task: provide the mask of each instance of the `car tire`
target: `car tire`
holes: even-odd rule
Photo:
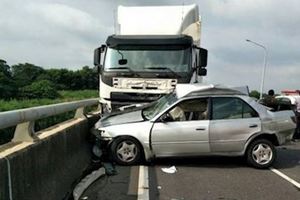
[[[273,143],[268,140],[264,139],[257,139],[250,143],[250,145],[249,145],[246,153],[246,157],[248,164],[256,168],[262,169],[270,167],[274,162],[277,154],[274,146]]]
[[[142,148],[139,142],[135,139],[131,137],[120,137],[115,139],[112,143],[110,147],[111,157],[112,160],[121,165],[133,165],[139,163],[141,159],[142,155]]]

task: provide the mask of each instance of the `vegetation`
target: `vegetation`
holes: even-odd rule
[[[23,87],[21,91],[21,95],[30,99],[45,98],[54,99],[59,97],[59,94],[56,89],[55,85],[51,82],[47,80],[41,80],[33,82],[31,85],[30,85]]]
[[[0,98],[0,112],[25,108],[33,107],[37,106],[53,104],[57,103],[74,101],[79,100],[90,98],[97,98],[98,96],[98,91],[96,90],[81,90],[79,91],[58,91],[59,97],[60,98],[52,99],[43,98],[39,99],[22,99],[2,100]]]
[[[250,96],[255,98],[258,99],[260,98],[260,93],[256,90],[252,90],[249,95]]]
[[[59,97],[58,90],[98,90],[98,77],[97,72],[85,65],[81,70],[74,71],[66,69],[46,69],[29,63],[21,64],[14,65],[10,67],[5,60],[0,60],[0,99],[10,100],[13,99],[24,99],[45,98],[54,99]]]
[[[0,99],[3,98],[9,97],[13,97],[16,92],[16,85],[12,78],[11,71],[10,73],[10,68],[6,63],[6,61],[2,60],[0,60]]]

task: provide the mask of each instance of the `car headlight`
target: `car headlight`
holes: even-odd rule
[[[101,140],[111,140],[112,137],[111,136],[108,132],[102,129],[100,129],[98,130],[101,138]]]

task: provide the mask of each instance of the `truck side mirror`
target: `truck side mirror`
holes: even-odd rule
[[[101,47],[95,49],[94,52],[94,64],[98,69],[99,74],[101,71],[101,55],[105,50],[106,46],[105,45],[101,45]]]
[[[99,66],[101,61],[101,49],[100,51],[101,47],[98,48],[97,47],[94,51],[94,64],[95,66]]]
[[[208,53],[207,49],[201,48],[199,48],[199,63],[198,67],[206,67],[207,65],[207,61]]]

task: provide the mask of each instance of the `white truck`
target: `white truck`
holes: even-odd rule
[[[205,68],[207,64],[207,50],[200,47],[200,32],[201,22],[197,5],[187,5],[183,6],[162,6],[140,7],[129,7],[119,6],[116,25],[117,33],[108,37],[105,44],[94,50],[94,65],[98,68],[99,74],[99,85],[100,102],[104,111],[110,111],[120,107],[135,104],[149,102],[157,99],[163,95],[172,92],[178,83],[189,83],[202,82],[202,76],[205,76],[207,72]]]

